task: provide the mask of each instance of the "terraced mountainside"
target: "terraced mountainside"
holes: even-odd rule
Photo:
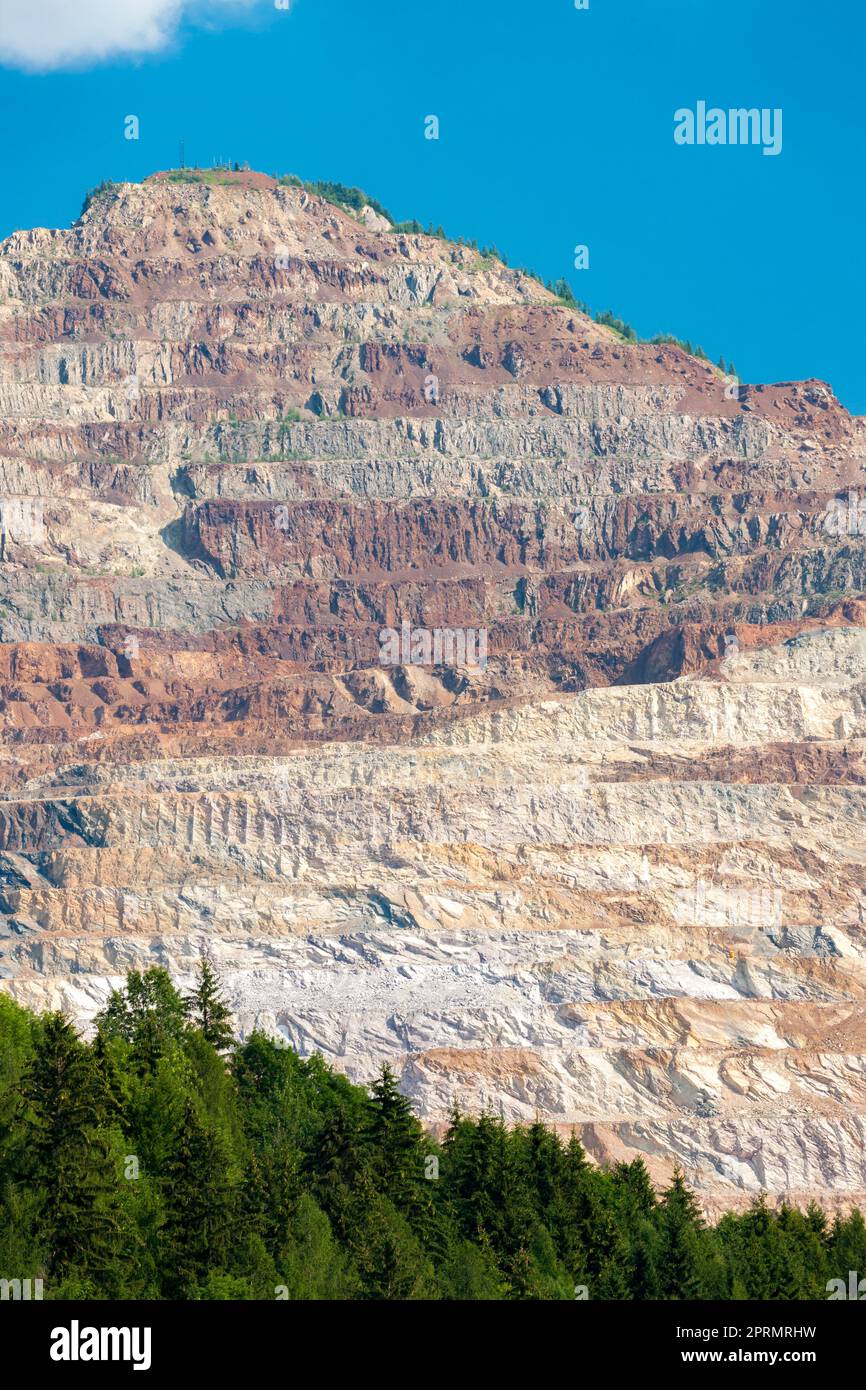
[[[0,246],[0,967],[4,989],[28,1004],[64,1007],[84,1025],[128,968],[165,963],[185,982],[204,944],[211,949],[244,1032],[260,1025],[366,1079],[387,1058],[427,1119],[439,1123],[453,1103],[576,1127],[597,1160],[643,1155],[660,1178],[678,1158],[708,1207],[769,1193],[845,1204],[866,1199],[866,878],[866,548],[860,508],[866,432],[820,381],[742,387],[674,345],[630,345],[519,272],[464,245],[392,229],[371,209],[356,214],[259,174],[188,182],[160,176],[102,191],[69,231],[19,231]],[[383,658],[383,631],[486,633],[487,660],[474,664]]]

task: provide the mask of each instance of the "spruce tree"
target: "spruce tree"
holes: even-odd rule
[[[197,985],[186,1000],[189,1017],[205,1038],[217,1051],[223,1052],[231,1046],[234,1040],[231,1010],[223,998],[220,982],[213,966],[207,955],[203,954],[199,960]]]
[[[548,1211],[554,1202],[561,1182],[564,1166],[564,1157],[561,1143],[556,1133],[537,1120],[526,1133],[527,1155],[531,1177],[535,1192],[536,1208],[540,1214]]]
[[[375,1173],[381,1189],[399,1208],[411,1203],[422,1176],[423,1155],[421,1146],[422,1128],[412,1112],[410,1101],[398,1091],[395,1075],[386,1064],[372,1086],[368,1108],[367,1137],[375,1159]]]
[[[129,1235],[119,1200],[119,1179],[105,1129],[114,1101],[88,1047],[78,1038],[72,1025],[58,1013],[45,1016],[32,1061],[22,1085],[27,1180],[40,1199],[40,1226],[53,1277],[62,1278],[74,1269],[82,1278],[102,1276],[116,1293],[119,1281],[118,1267]]]
[[[643,1220],[631,1239],[628,1275],[628,1280],[631,1297],[635,1300],[654,1300],[660,1298],[661,1286],[657,1266],[658,1239],[651,1221]]]
[[[162,1174],[162,1191],[166,1215],[161,1235],[161,1262],[168,1297],[189,1297],[192,1290],[213,1272],[227,1272],[236,1207],[235,1194],[230,1183],[228,1158],[216,1136],[200,1124],[192,1101],[188,1100],[172,1154]]]
[[[670,1187],[664,1193],[658,1209],[659,1245],[659,1271],[661,1282],[661,1296],[667,1299],[692,1299],[700,1296],[701,1235],[703,1223],[695,1198],[686,1186],[682,1171],[675,1166]]]
[[[388,1198],[376,1192],[366,1174],[358,1183],[352,1195],[346,1222],[346,1242],[360,1276],[364,1298],[389,1301],[438,1298],[439,1294],[432,1262],[414,1233],[409,1222]]]
[[[847,1282],[850,1271],[855,1272],[859,1278],[866,1278],[866,1224],[859,1209],[855,1208],[847,1218],[837,1215],[833,1223],[828,1242],[828,1261],[829,1277],[841,1278]]]
[[[650,1216],[656,1205],[656,1195],[647,1169],[643,1160],[639,1158],[627,1164],[619,1163],[614,1170],[614,1179],[620,1191],[622,1204],[625,1212],[630,1218]]]

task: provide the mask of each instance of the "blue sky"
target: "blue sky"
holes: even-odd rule
[[[76,216],[86,189],[104,178],[133,179],[179,162],[179,140],[185,138],[187,163],[209,165],[215,156],[248,161],[253,168],[358,184],[401,218],[414,217],[498,248],[546,277],[565,275],[593,308],[612,308],[644,335],[667,330],[728,358],[747,382],[823,377],[852,411],[866,412],[866,247],[866,119],[862,97],[866,7],[851,0],[725,0],[593,0],[580,12],[571,0],[461,0],[294,0],[288,12],[268,0],[248,0],[241,10],[222,3],[189,9],[163,48],[149,31],[150,51],[45,71],[23,70],[14,54],[0,70],[0,112],[6,137],[7,176],[0,187],[0,235],[30,225],[66,225]],[[784,148],[776,158],[750,146],[678,146],[673,141],[674,110],[701,101],[711,106],[782,108]],[[0,36],[9,12],[39,11],[43,0],[0,0]],[[47,13],[25,41],[36,49],[53,28]],[[125,0],[132,8],[168,10],[181,0]],[[139,116],[140,140],[124,140],[124,117]],[[424,140],[424,117],[439,116],[440,140]],[[572,267],[576,244],[589,246],[590,269]],[[86,25],[87,7],[67,7]]]

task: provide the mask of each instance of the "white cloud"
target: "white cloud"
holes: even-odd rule
[[[193,15],[213,21],[215,11],[248,6],[257,0],[209,0],[205,8],[201,0],[0,0],[0,64],[39,71],[82,65],[114,57],[155,53],[170,42],[182,17]]]

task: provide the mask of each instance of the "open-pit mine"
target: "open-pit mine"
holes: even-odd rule
[[[819,380],[743,387],[673,343],[631,344],[522,272],[465,244],[397,229],[369,206],[354,214],[292,183],[254,174],[207,176],[186,171],[100,188],[70,230],[20,230],[0,245],[0,986],[30,1006],[61,1008],[85,1028],[129,969],[161,963],[187,985],[203,949],[212,954],[242,1034],[260,1027],[366,1081],[387,1060],[425,1121],[439,1125],[453,1105],[576,1129],[597,1162],[642,1156],[660,1180],[677,1160],[708,1210],[756,1195],[845,1205],[866,1200],[866,573],[858,500],[866,482],[866,430]],[[484,633],[485,662],[383,658],[383,632]]]

